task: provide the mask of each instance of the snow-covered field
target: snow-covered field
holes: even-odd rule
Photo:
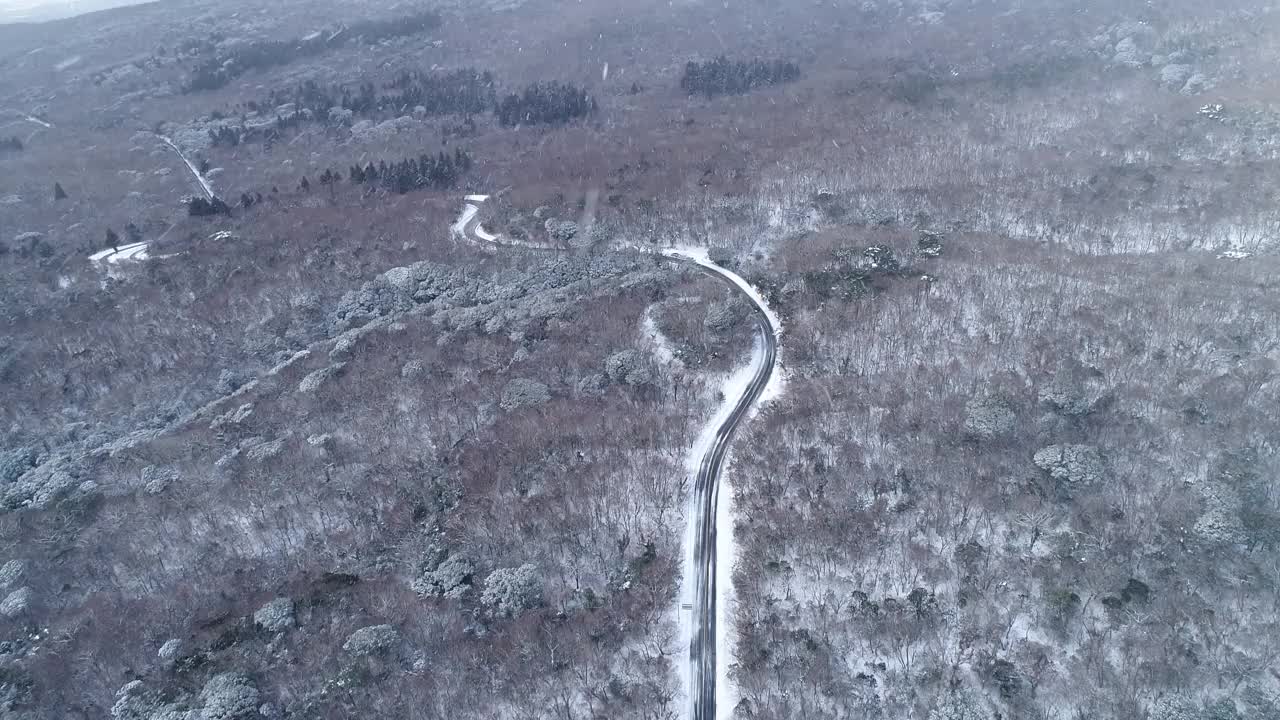
[[[643,315],[641,330],[643,336],[651,347],[653,355],[662,365],[682,364],[676,356],[669,338],[661,331],[653,314],[654,305],[650,305],[645,311]]]

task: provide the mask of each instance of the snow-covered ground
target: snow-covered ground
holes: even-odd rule
[[[150,254],[150,246],[163,240],[173,228],[178,226],[175,222],[153,241],[142,241],[105,249],[96,252],[90,255],[88,259],[96,265],[101,266],[118,264],[124,262],[139,262],[154,257],[159,260],[171,258],[180,253],[171,253],[154,256]],[[231,233],[226,231],[219,231],[210,236],[210,240],[226,240],[235,236]]]
[[[140,261],[148,258],[148,242],[138,242],[113,248],[107,248],[94,253],[88,259],[96,264],[114,264],[126,261]]]
[[[652,352],[655,358],[664,365],[681,364],[675,353],[668,337],[661,331],[653,314],[654,305],[650,305],[645,311],[643,315],[641,330],[644,337],[652,348]]]

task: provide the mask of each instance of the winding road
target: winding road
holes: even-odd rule
[[[462,213],[451,228],[454,233],[471,242],[511,248],[519,248],[531,250],[564,252],[568,248],[517,240],[490,233],[483,228],[480,212],[482,205],[489,199],[489,195],[469,195],[464,198],[466,204]]]
[[[772,378],[777,359],[779,329],[767,309],[755,294],[748,291],[745,281],[734,273],[707,260],[668,250],[664,255],[673,259],[694,263],[703,271],[742,293],[752,304],[757,334],[756,341],[763,350],[754,354],[755,367],[749,384],[715,434],[714,440],[702,458],[694,485],[694,503],[696,518],[693,559],[695,568],[694,593],[690,649],[690,696],[693,720],[714,720],[716,713],[718,627],[717,622],[717,544],[716,509],[719,503],[720,478],[734,434],[754,407]]]
[[[717,622],[717,513],[721,476],[734,435],[756,405],[772,378],[778,359],[779,324],[762,299],[743,278],[694,251],[667,249],[658,254],[675,261],[694,264],[702,271],[743,294],[752,305],[756,326],[756,349],[750,382],[715,431],[714,437],[702,456],[695,479],[692,506],[694,517],[692,564],[693,598],[690,623],[689,680],[690,717],[694,720],[715,720],[717,704],[717,651],[720,629]],[[479,217],[481,205],[489,198],[485,195],[468,195],[464,209],[452,229],[457,234],[472,242],[542,250],[560,249],[541,245],[513,243],[484,230]]]

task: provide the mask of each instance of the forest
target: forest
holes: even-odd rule
[[[717,717],[748,720],[1266,720],[1280,718],[1278,417],[1280,160],[1275,9],[1262,0],[725,3],[482,0],[429,7],[395,2],[168,0],[0,30],[0,248],[0,716],[17,720],[349,720],[683,720],[690,717],[694,498],[702,461],[761,352],[749,292],[779,317],[777,379],[730,438],[716,503]],[[705,257],[745,279],[735,290],[663,251]],[[412,35],[360,23],[439,13]],[[210,88],[184,92],[202,66]]]
[[[212,145],[231,147],[258,140],[270,143],[282,137],[287,130],[296,129],[307,123],[327,120],[330,124],[349,125],[355,116],[373,118],[399,115],[410,109],[418,116],[463,115],[466,123],[474,125],[473,115],[493,113],[501,125],[538,124],[564,124],[587,117],[596,110],[595,100],[587,91],[568,83],[535,82],[497,102],[497,85],[492,72],[467,69],[446,73],[402,72],[380,86],[371,81],[362,82],[353,89],[343,85],[325,88],[310,80],[286,91],[272,91],[264,100],[247,102],[245,110],[261,115],[274,113],[274,122],[250,123],[242,118],[238,124],[221,122],[207,131]],[[226,117],[220,112],[213,119],[220,121]],[[288,108],[283,115],[278,108]]]
[[[308,37],[286,40],[264,40],[240,44],[225,52],[211,49],[207,52],[210,56],[193,67],[183,87],[184,94],[219,89],[246,73],[288,64],[300,59],[321,54],[352,41],[372,43],[385,39],[428,32],[440,27],[442,20],[436,12],[426,12],[393,19],[360,21],[327,33],[318,33]]]
[[[792,62],[780,60],[767,61],[761,59],[730,61],[726,56],[722,55],[712,60],[703,62],[691,61],[686,64],[679,86],[690,95],[699,94],[709,98],[721,95],[746,93],[758,88],[797,81],[800,77],[800,68]]]

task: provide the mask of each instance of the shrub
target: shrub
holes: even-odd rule
[[[917,242],[917,250],[920,255],[924,257],[937,257],[942,254],[944,237],[940,234],[926,231],[920,233]]]
[[[903,266],[891,247],[879,243],[866,248],[862,253],[866,266],[869,270],[881,273],[894,274],[902,272]]]
[[[1201,720],[1201,716],[1198,708],[1194,702],[1182,695],[1167,695],[1158,699],[1152,704],[1148,717],[1152,720]]]
[[[632,349],[616,352],[607,358],[605,364],[605,375],[612,381],[635,386],[648,384],[652,380],[651,375],[642,355],[639,351]]]
[[[516,378],[506,384],[501,394],[500,406],[505,410],[510,411],[540,405],[548,402],[551,398],[549,390],[545,384],[537,381],[525,378]]]
[[[988,715],[969,692],[962,690],[953,690],[937,698],[928,715],[928,720],[988,720]]]
[[[1210,544],[1224,544],[1228,545],[1243,542],[1246,538],[1245,529],[1242,517],[1242,503],[1234,488],[1213,483],[1202,488],[1203,510],[1193,526],[1195,534]]]
[[[1034,464],[1055,479],[1075,485],[1089,485],[1102,481],[1104,472],[1104,465],[1101,453],[1096,447],[1080,444],[1062,444],[1048,446],[1036,452],[1033,457]]]
[[[507,617],[513,617],[542,604],[542,588],[534,566],[530,564],[525,564],[517,568],[500,568],[493,571],[486,580],[481,597],[482,604],[492,609],[495,614]]]
[[[270,601],[257,610],[253,616],[255,624],[271,632],[280,632],[290,629],[294,624],[294,604],[291,598],[285,597],[280,597]]]
[[[966,417],[964,423],[964,430],[966,434],[979,439],[988,440],[1008,433],[1015,427],[1016,415],[1001,399],[987,397],[970,399],[966,404]]]
[[[0,613],[9,618],[14,618],[26,612],[30,605],[33,593],[31,587],[22,587],[12,592],[2,601],[0,601]]]
[[[119,689],[116,694],[116,700],[111,709],[110,713],[113,720],[155,720],[159,718],[169,718],[171,713],[176,713],[177,707],[164,702],[160,694],[146,689],[141,680],[133,680]],[[187,717],[187,713],[173,714],[173,717],[183,718]]]
[[[722,267],[732,269],[738,265],[736,256],[732,248],[722,245],[708,247],[707,255],[708,259],[713,263]]]
[[[735,299],[730,301],[713,303],[708,310],[703,322],[704,328],[709,331],[716,334],[723,334],[731,330],[741,322],[746,316],[746,306],[740,301]]]
[[[1006,700],[1010,700],[1019,695],[1023,689],[1023,679],[1021,674],[1013,663],[1005,659],[997,657],[990,657],[984,659],[980,666],[983,675],[986,680],[997,687],[1002,698]]]
[[[1223,697],[1206,705],[1201,720],[1241,720],[1241,716],[1234,702],[1229,697]]]
[[[401,377],[405,379],[415,379],[425,374],[425,369],[421,361],[415,359],[407,362],[401,369]]]
[[[223,369],[219,374],[218,378],[215,385],[215,391],[220,395],[228,395],[232,393],[244,384],[248,380],[242,372],[230,369]]]
[[[284,451],[284,442],[281,438],[269,441],[261,441],[255,442],[247,447],[244,454],[245,458],[253,462],[261,463],[279,456]]]
[[[220,199],[215,197],[211,200],[200,197],[192,197],[187,204],[188,215],[192,217],[205,217],[217,215],[223,215],[230,216],[231,213],[230,208],[225,202]]]
[[[181,649],[181,640],[176,638],[171,638],[162,645],[157,652],[157,657],[162,660],[167,661],[172,661],[176,659]]]
[[[158,494],[163,491],[173,482],[177,480],[178,476],[177,472],[170,468],[162,468],[155,466],[147,466],[142,470],[141,477],[145,491],[149,494]]]
[[[324,383],[333,378],[339,376],[347,363],[337,363],[314,371],[303,378],[298,387],[299,392],[308,393],[314,392],[320,388]]]
[[[26,562],[19,559],[11,559],[2,566],[0,566],[0,588],[6,588],[11,586],[17,582],[26,573]]]
[[[257,710],[259,695],[258,691],[248,677],[240,673],[233,672],[216,675],[206,683],[200,694],[200,702],[201,708],[197,717],[201,720],[242,720],[255,716]]]
[[[562,245],[567,243],[575,237],[578,233],[579,228],[577,223],[573,221],[561,221],[554,219],[549,219],[545,221],[544,226],[549,238],[554,242]]]
[[[1091,412],[1091,404],[1080,389],[1064,381],[1055,381],[1047,387],[1041,390],[1038,397],[1040,401],[1058,413],[1067,417],[1081,417]]]
[[[454,555],[446,558],[433,569],[425,572],[410,584],[414,592],[424,597],[438,597],[455,600],[460,598],[470,590],[474,571],[474,564],[465,557]]]
[[[361,628],[350,634],[343,645],[343,650],[354,656],[367,656],[385,653],[394,647],[400,641],[400,636],[397,630],[388,623]]]
[[[28,505],[38,509],[47,507],[59,498],[63,496],[78,484],[75,469],[62,460],[54,460],[40,465],[21,475],[19,479],[5,488],[3,504],[11,510]]]
[[[12,482],[36,465],[37,456],[34,450],[27,448],[19,448],[0,453],[0,483],[8,483]]]

